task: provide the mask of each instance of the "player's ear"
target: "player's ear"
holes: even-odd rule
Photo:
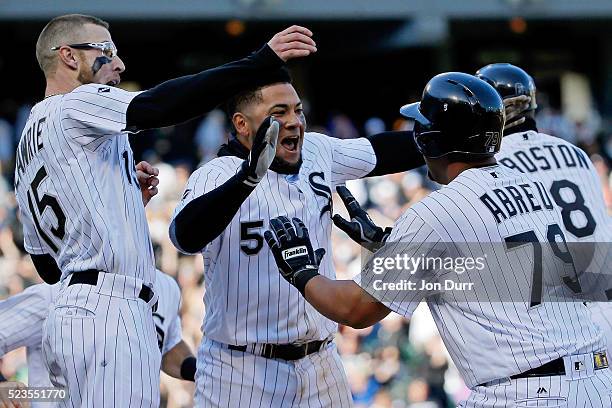
[[[61,47],[58,51],[58,57],[61,63],[65,65],[74,70],[78,69],[78,62],[79,64],[78,58],[73,49],[69,47]]]
[[[236,131],[236,135],[239,140],[244,144],[248,144],[247,146],[249,149],[253,140],[250,140],[251,130],[249,122],[244,114],[240,112],[235,112],[232,117],[232,123]]]

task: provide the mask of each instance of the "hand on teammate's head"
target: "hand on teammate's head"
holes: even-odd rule
[[[293,58],[301,57],[305,57],[317,51],[316,44],[312,38],[312,32],[303,26],[294,25],[284,30],[277,33],[267,43],[270,48],[285,62]]]

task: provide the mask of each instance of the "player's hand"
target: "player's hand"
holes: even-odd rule
[[[263,121],[258,130],[254,139],[252,147],[250,151],[248,159],[244,161],[242,167],[245,177],[244,183],[253,188],[264,177],[274,158],[276,153],[276,148],[280,127],[280,123],[269,116]]]
[[[276,34],[268,41],[268,45],[277,55],[281,59],[285,62],[293,58],[301,57],[305,57],[317,51],[316,44],[312,38],[312,32],[303,26],[294,25]]]
[[[31,406],[29,401],[21,399],[19,400],[13,399],[9,399],[9,390],[25,389],[26,385],[20,382],[15,382],[9,381],[7,382],[0,382],[0,408],[28,408]]]
[[[524,95],[518,96],[504,99],[504,104],[506,116],[505,126],[505,130],[512,128],[525,122],[526,118],[522,115],[528,108],[530,103],[531,97]]]
[[[349,190],[344,186],[338,186],[336,189],[348,211],[351,221],[348,221],[336,213],[332,218],[335,225],[349,235],[349,237],[367,249],[372,250],[372,244],[385,243],[393,228],[389,227],[383,229],[375,224],[365,210],[363,210]]]
[[[270,220],[270,230],[265,231],[264,238],[269,246],[281,274],[288,282],[297,288],[303,295],[305,285],[308,280],[318,274],[318,269],[325,252],[324,248],[313,250],[308,231],[306,227],[300,219],[294,217],[291,222],[286,216],[281,216]]]
[[[159,180],[157,176],[159,175],[159,169],[153,166],[145,161],[140,161],[136,166],[137,178],[140,186],[143,202],[143,204],[145,207],[154,195],[158,194],[158,188]]]

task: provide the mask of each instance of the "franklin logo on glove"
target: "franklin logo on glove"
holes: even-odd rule
[[[286,260],[300,256],[307,255],[308,253],[306,246],[301,246],[299,247],[291,248],[283,251],[283,259]]]

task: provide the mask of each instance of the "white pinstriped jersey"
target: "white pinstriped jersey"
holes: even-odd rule
[[[60,284],[51,285],[39,284],[30,287],[21,293],[0,301],[0,356],[20,347],[26,347],[28,368],[28,385],[35,387],[52,386],[49,375],[44,363],[42,351],[42,330],[43,324],[49,313],[49,308],[60,290]]]
[[[544,182],[556,204],[562,211],[562,226],[568,240],[602,242],[612,242],[612,224],[605,205],[600,179],[586,153],[579,148],[562,139],[533,131],[527,131],[504,136],[500,151],[496,156],[499,163],[527,174],[535,174]]]
[[[153,314],[155,324],[158,337],[158,342],[162,355],[166,353],[182,340],[181,320],[179,315],[179,311],[181,302],[181,293],[177,283],[172,277],[158,270],[155,285],[155,291],[159,296],[157,310]]]
[[[368,272],[360,275],[354,280],[392,310],[409,317],[421,300],[425,297],[445,344],[467,385],[471,387],[481,383],[520,373],[566,355],[590,352],[603,349],[601,334],[589,322],[587,306],[580,302],[543,302],[532,307],[529,288],[534,280],[535,245],[524,245],[509,250],[504,243],[525,241],[527,235],[545,244],[552,225],[561,223],[560,213],[553,205],[541,182],[500,165],[466,170],[450,183],[407,210],[398,220],[383,250],[385,254],[406,254],[417,257],[426,256],[477,258],[485,255],[484,270],[464,273],[464,282],[478,282],[486,291],[477,292],[475,299],[458,290],[421,291],[417,290],[374,290],[373,281],[378,276]],[[432,269],[417,271],[414,276],[429,281],[442,280],[456,274],[432,265]],[[549,252],[549,256],[541,257],[542,276],[554,276],[564,263]],[[517,299],[519,293],[524,302],[508,301]]]
[[[335,279],[330,247],[331,219],[331,196],[337,184],[367,175],[375,167],[376,157],[369,141],[365,139],[342,140],[307,131],[302,150],[303,162],[298,175],[279,174],[270,170],[243,204],[224,232],[203,249],[206,291],[204,298],[206,313],[203,330],[207,338],[227,344],[270,343],[292,343],[324,339],[337,330],[337,324],[319,314],[303,298],[298,291],[281,277],[273,257],[263,239],[263,232],[268,228],[270,219],[282,215],[301,218],[309,229],[313,247],[326,249],[328,255],[324,257],[320,270],[321,274]],[[236,173],[243,159],[224,156],[212,160],[193,173],[188,181],[183,199],[176,208],[174,216],[192,200],[221,185]],[[175,245],[180,249],[173,234],[173,223],[169,232]]]
[[[33,285],[21,293],[0,301],[0,356],[20,347],[26,347],[28,364],[28,385],[37,387],[52,386],[47,369],[43,361],[42,348],[43,324],[49,313],[49,309],[59,292],[61,283],[53,285],[41,284]],[[158,341],[162,355],[166,353],[182,340],[181,320],[178,314],[181,300],[180,290],[176,282],[168,275],[158,270],[155,286],[155,291],[158,295],[158,309],[153,315],[158,336]]]
[[[136,277],[147,283],[153,282],[155,269],[148,227],[127,133],[122,131],[126,125],[126,111],[130,101],[138,94],[111,87],[95,84],[87,84],[79,87],[67,94],[48,97],[33,107],[17,148],[15,178],[16,192],[24,228],[24,242],[26,250],[33,254],[51,254],[61,269],[63,279],[73,272],[92,269]]]
[[[609,251],[612,240],[612,218],[608,214],[599,177],[586,153],[579,148],[562,139],[533,131],[527,131],[504,136],[500,152],[496,156],[500,163],[528,174],[536,174],[550,191],[555,202],[563,211],[562,227],[568,240],[580,242],[597,242],[596,251],[601,252]],[[609,302],[591,304],[593,319],[603,330],[608,343],[608,350],[612,353],[612,298]],[[600,289],[609,289],[612,294],[612,287]]]

